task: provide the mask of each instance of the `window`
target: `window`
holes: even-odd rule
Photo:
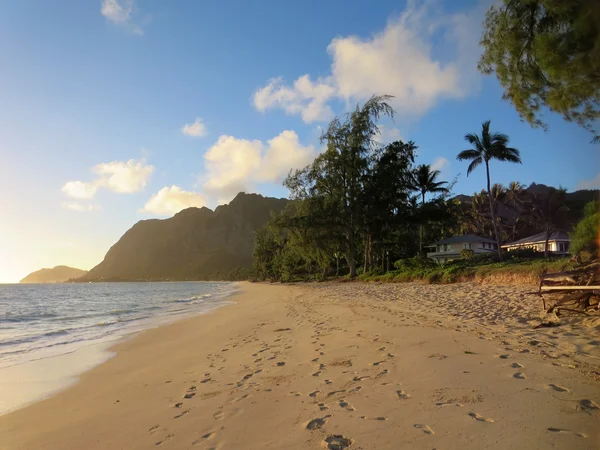
[[[448,251],[450,248],[451,247],[447,244],[444,244],[444,251]],[[445,263],[445,260],[444,261]]]

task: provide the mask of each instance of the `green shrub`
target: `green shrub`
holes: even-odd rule
[[[570,236],[571,241],[570,248],[571,253],[578,255],[583,252],[587,252],[598,256],[598,233],[600,229],[600,201],[595,201],[587,204],[584,209],[584,217],[575,227],[574,231]]]
[[[474,250],[470,249],[462,249],[460,253],[461,260],[462,259],[469,259],[473,258],[475,254]]]

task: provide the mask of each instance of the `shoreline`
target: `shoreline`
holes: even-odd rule
[[[121,343],[135,338],[146,331],[166,326],[176,322],[204,315],[212,312],[219,308],[233,304],[231,300],[239,290],[237,283],[230,282],[230,290],[210,298],[216,303],[203,310],[192,310],[179,314],[175,314],[165,310],[164,314],[155,316],[118,333],[94,340],[87,341],[72,349],[62,353],[46,355],[41,351],[38,357],[9,365],[0,367],[0,417],[44,400],[49,399],[79,382],[82,375],[107,361],[117,354],[112,349]]]
[[[600,415],[600,382],[581,371],[599,369],[593,337],[598,330],[593,326],[566,325],[564,329],[534,331],[510,317],[495,316],[506,308],[518,308],[521,293],[518,289],[464,285],[459,288],[411,286],[322,284],[288,286],[243,283],[231,306],[145,331],[111,348],[117,355],[82,375],[80,382],[50,398],[0,417],[2,449],[153,448],[158,445],[167,448],[334,448],[335,442],[353,444],[349,448],[432,448],[441,444],[446,448],[544,448],[555,445],[561,448],[598,448],[600,435],[596,425]],[[555,349],[540,346],[554,331],[565,341]],[[488,308],[477,309],[478,298],[486,298]],[[581,353],[569,352],[570,345]]]

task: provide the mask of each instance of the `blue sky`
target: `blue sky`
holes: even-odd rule
[[[483,170],[466,177],[466,164],[454,160],[457,153],[465,148],[464,133],[480,130],[481,122],[490,118],[493,129],[509,134],[512,144],[521,150],[523,165],[491,165],[493,181],[507,183],[514,180],[564,186],[570,190],[600,185],[598,153],[588,132],[554,115],[547,115],[548,132],[523,124],[510,104],[501,100],[502,92],[495,77],[482,77],[476,70],[480,25],[487,3],[471,0],[447,2],[357,1],[251,2],[243,1],[63,0],[59,2],[26,0],[0,3],[0,156],[0,211],[0,282],[16,281],[34,269],[62,264],[89,269],[101,260],[108,249],[138,219],[168,217],[185,206],[214,205],[231,200],[238,190],[286,197],[281,180],[291,166],[304,166],[319,151],[318,136],[332,115],[342,114],[372,94],[392,94],[398,113],[394,122],[382,122],[382,140],[414,140],[419,147],[419,163],[434,163],[448,181],[460,173],[454,192],[469,194],[484,187]]]

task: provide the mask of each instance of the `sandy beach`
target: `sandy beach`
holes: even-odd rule
[[[0,449],[254,449],[344,449],[600,449],[600,320],[593,318],[563,320],[561,327],[533,329],[540,317],[541,301],[526,294],[534,289],[530,286],[510,286],[330,283],[288,286],[244,283],[233,304],[211,313],[147,331],[114,347],[116,357],[84,374],[79,383],[52,398],[0,417]]]

